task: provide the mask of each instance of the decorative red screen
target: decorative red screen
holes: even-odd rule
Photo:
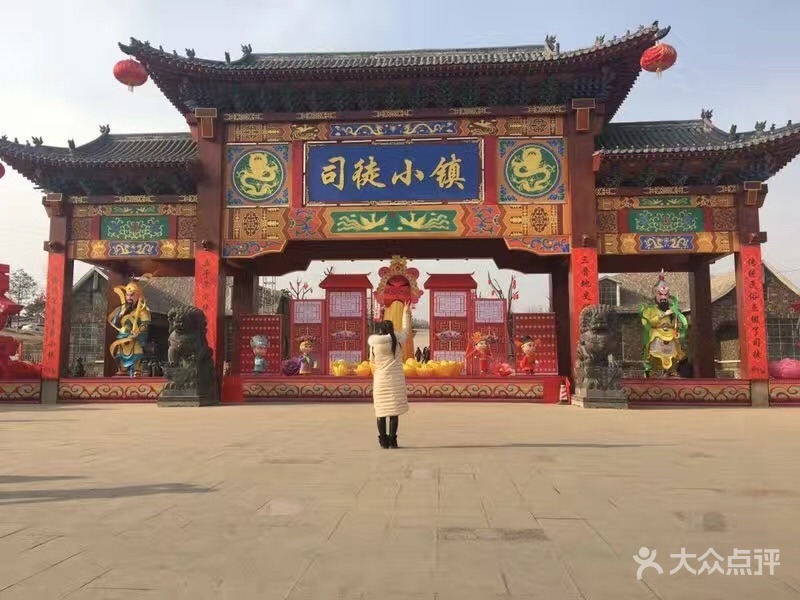
[[[254,357],[251,345],[251,338],[256,335],[263,335],[268,339],[269,345],[266,356],[267,364],[266,374],[274,375],[280,372],[282,337],[281,315],[263,315],[253,314],[241,316],[239,326],[239,337],[238,346],[240,354],[240,369],[242,373],[253,373]]]
[[[536,340],[540,340],[537,349],[536,356],[538,363],[537,374],[558,374],[557,357],[556,326],[556,317],[554,313],[516,313],[514,317],[514,338],[517,342],[527,335]]]

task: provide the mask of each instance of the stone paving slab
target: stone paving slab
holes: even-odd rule
[[[92,600],[219,599],[243,600],[366,599],[586,599],[679,600],[800,598],[800,485],[796,467],[800,449],[800,411],[743,409],[587,411],[561,406],[482,404],[413,405],[410,414],[401,418],[399,450],[378,448],[373,415],[368,404],[223,407],[203,409],[100,405],[60,407],[0,406],[0,598]],[[726,558],[736,549],[780,549],[780,559],[773,576],[670,573],[682,548],[700,556],[710,548]],[[649,569],[638,582],[633,557],[643,546],[655,550],[664,574]]]

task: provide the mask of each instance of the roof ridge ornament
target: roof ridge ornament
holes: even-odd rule
[[[703,127],[704,131],[709,132],[713,129],[713,124],[712,119],[713,113],[713,109],[701,109],[701,119],[703,123]]]
[[[241,47],[242,54],[242,58],[246,58],[250,56],[252,53],[252,45],[250,44],[242,44]]]
[[[739,137],[737,133],[737,126],[736,124],[732,124],[730,128],[728,136],[730,141],[737,141]]]
[[[101,136],[105,136],[109,134],[110,134],[110,125],[106,124],[107,125],[101,125],[99,126],[99,130],[101,134]]]
[[[195,50],[192,48],[186,48],[185,50],[187,58],[191,59],[195,59],[196,54]]]
[[[43,145],[43,138],[41,137],[31,136],[31,142],[32,140],[34,146],[38,147]]]
[[[603,45],[605,40],[605,35],[600,35],[595,37],[594,47],[598,47]]]
[[[225,51],[224,54],[226,64],[230,64],[231,63],[231,59],[230,54],[228,51]]]
[[[68,147],[70,151],[75,150],[76,146],[74,139],[68,139],[67,142]]]
[[[544,48],[544,52],[545,56],[550,57],[554,57],[560,55],[560,44],[556,40],[556,35],[546,35],[545,40]]]

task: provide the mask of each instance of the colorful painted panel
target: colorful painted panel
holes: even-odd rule
[[[455,135],[459,133],[458,121],[453,120],[444,120],[440,121],[413,121],[334,123],[329,126],[329,137],[333,139],[375,137],[413,137]]]
[[[564,167],[566,154],[565,142],[562,138],[524,139],[512,139],[504,138],[499,140],[498,175],[498,200],[502,203],[529,203],[534,201],[541,203],[564,203],[567,199]]]
[[[274,144],[261,146],[229,146],[226,153],[227,165],[226,169],[227,181],[226,200],[227,206],[262,205],[285,205],[289,203],[290,178],[289,173],[289,144]]]
[[[114,217],[118,216],[131,217],[158,216],[158,215],[188,217],[197,215],[197,207],[195,203],[173,204],[157,203],[159,204],[94,204],[73,206],[72,217]]]
[[[169,238],[169,218],[165,216],[149,216],[123,217],[101,217],[101,239],[106,240],[129,241],[151,241]]]
[[[601,240],[600,251],[605,254],[630,254],[658,252],[728,253],[738,249],[737,235],[733,232],[700,232],[695,234],[669,235],[637,234],[631,233],[613,234],[601,234]]]
[[[688,208],[692,207],[709,208],[733,208],[735,203],[733,194],[697,195],[634,196],[620,196],[612,195],[608,196],[600,195],[601,190],[596,190],[598,210],[607,211],[625,209],[664,208]]]
[[[479,201],[482,197],[482,169],[481,140],[460,140],[444,142],[412,142],[388,145],[369,143],[335,144],[308,144],[306,164],[306,203],[311,204],[361,204],[373,202],[462,202]]]
[[[513,237],[519,236],[524,237],[532,235],[550,235],[563,233],[563,227],[561,213],[563,206],[549,204],[510,204],[502,207],[506,235]]]
[[[179,240],[169,239],[165,240],[142,242],[135,242],[100,240],[78,240],[70,243],[68,247],[69,257],[80,260],[91,259],[145,257],[169,259],[184,258],[192,258],[194,250],[194,240],[183,239]]]
[[[634,233],[687,233],[703,231],[704,227],[703,210],[698,208],[659,208],[655,209],[634,209],[628,211],[629,232]]]
[[[404,235],[411,234],[423,234],[427,236],[434,234],[447,234],[456,235],[459,229],[458,221],[460,213],[456,210],[439,209],[435,210],[400,211],[369,211],[363,212],[341,211],[330,211],[330,234],[334,236],[345,235],[363,237]]]
[[[505,237],[504,240],[507,248],[514,250],[524,250],[539,255],[566,254],[570,254],[570,238],[566,235],[559,235],[555,236],[533,236]]]

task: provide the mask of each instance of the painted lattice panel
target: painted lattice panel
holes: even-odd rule
[[[365,293],[358,291],[331,291],[327,293],[327,299],[329,307],[329,318],[361,318],[364,314]]]
[[[329,352],[329,364],[332,364],[338,360],[345,360],[348,364],[360,363],[363,359],[363,353],[358,350],[351,351],[337,350]]]
[[[467,308],[469,293],[466,291],[433,291],[433,306],[432,316],[439,318],[466,318],[468,313]]]
[[[325,300],[298,300],[292,299],[290,313],[291,317],[290,324],[289,357],[295,357],[300,354],[299,345],[303,337],[313,337],[316,349],[312,356],[318,363],[318,373],[326,373],[327,365],[323,363],[327,352],[327,341],[325,337]]]
[[[269,340],[269,346],[266,357],[267,365],[267,374],[277,374],[280,370],[281,355],[282,325],[280,315],[242,315],[239,324],[239,334],[238,347],[240,355],[240,369],[242,373],[253,373],[254,357],[250,342],[251,338],[256,335],[263,335]]]
[[[506,319],[506,301],[502,299],[495,299],[475,298],[470,335],[479,332],[489,338],[489,345],[493,362],[506,362],[508,357],[508,335]],[[478,361],[474,359],[468,361],[467,370],[468,374],[477,374]]]
[[[540,340],[537,351],[537,358],[538,362],[537,369],[537,374],[558,374],[557,355],[556,318],[554,313],[520,313],[514,315],[514,340],[520,340],[526,336]]]
[[[324,300],[292,300],[291,305],[292,324],[323,324],[323,316]]]
[[[459,362],[463,364],[465,361],[465,351],[449,351],[443,350],[436,353],[435,358],[432,356],[432,360],[445,361],[452,361]],[[465,374],[465,370],[462,370],[461,374]]]
[[[506,301],[502,299],[489,299],[479,298],[475,300],[475,316],[474,320],[476,327],[480,327],[484,325],[488,325],[505,324]]]

